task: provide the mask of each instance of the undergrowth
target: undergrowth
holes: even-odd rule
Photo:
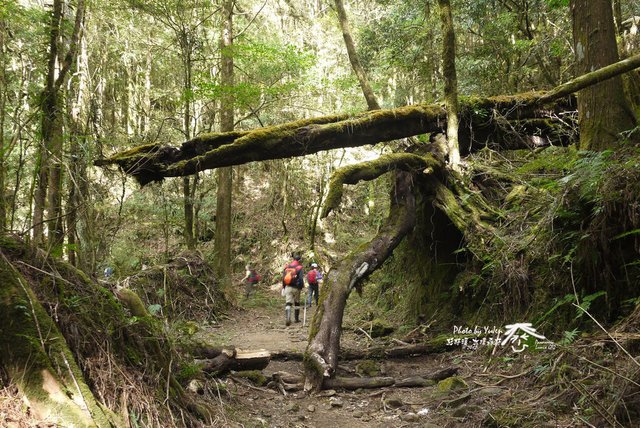
[[[550,147],[536,151],[493,152],[486,149],[468,158],[470,189],[480,193],[496,212],[490,230],[446,238],[437,233],[448,223],[427,208],[412,235],[395,252],[384,268],[372,276],[365,296],[370,306],[361,313],[375,312],[391,319],[397,324],[410,326],[435,320],[446,329],[455,321],[472,324],[535,321],[546,334],[560,339],[566,331],[592,329],[594,322],[575,306],[588,310],[603,323],[613,323],[631,312],[640,293],[634,285],[640,278],[640,152],[635,147],[622,145],[618,151],[591,152],[579,151],[572,147]],[[457,246],[448,248],[442,243],[448,240]]]

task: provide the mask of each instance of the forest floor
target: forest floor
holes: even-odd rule
[[[583,425],[571,415],[571,409],[552,397],[553,379],[546,382],[534,368],[542,362],[535,360],[541,356],[522,354],[492,354],[490,350],[463,350],[458,347],[449,352],[379,361],[380,376],[389,376],[399,379],[455,367],[459,369],[458,378],[465,381],[456,388],[445,388],[441,385],[408,388],[390,387],[350,391],[342,390],[327,390],[310,395],[300,391],[283,394],[277,390],[227,379],[228,396],[225,402],[226,424],[230,427],[409,427],[540,426],[558,427]],[[306,326],[301,322],[285,327],[283,305],[277,290],[264,290],[244,301],[216,327],[203,331],[209,341],[219,345],[234,346],[243,349],[265,349],[271,351],[304,351],[307,344],[309,321],[315,310],[315,306],[308,310]],[[341,348],[362,349],[381,344],[364,335],[356,335],[353,328],[344,328]],[[303,375],[302,361],[271,361],[263,373],[269,379],[274,372],[282,371]],[[341,361],[338,375],[357,377],[359,361]],[[349,324],[348,310],[345,314],[345,325]]]

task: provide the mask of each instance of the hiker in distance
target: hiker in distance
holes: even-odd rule
[[[306,303],[308,307],[312,307],[312,299],[315,298],[315,303],[318,307],[319,291],[319,283],[323,277],[316,263],[311,263],[311,270],[307,274],[307,282],[309,287],[308,292],[307,301]]]
[[[283,294],[285,298],[285,323],[288,327],[291,323],[291,315],[292,305],[294,308],[295,322],[300,322],[299,316],[300,312],[300,301],[301,291],[304,287],[304,273],[300,255],[293,255],[291,261],[284,267],[283,274],[283,280],[282,284],[283,290]]]
[[[252,294],[257,290],[257,286],[261,278],[249,263],[245,267],[246,271],[244,276],[241,281],[245,286],[244,290],[244,294],[245,300],[249,298],[251,294]]]

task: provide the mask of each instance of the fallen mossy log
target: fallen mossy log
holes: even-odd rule
[[[439,104],[423,104],[388,110],[373,110],[354,115],[336,115],[298,121],[276,126],[248,131],[204,134],[182,144],[180,148],[158,144],[145,145],[93,162],[96,166],[119,165],[126,173],[135,177],[142,185],[168,177],[190,175],[200,171],[252,162],[301,156],[338,148],[355,147],[428,133],[441,132],[446,128],[446,110]],[[491,97],[469,97],[460,99],[460,129],[474,129],[474,133],[489,135],[501,129],[501,120],[512,121],[541,118],[547,119],[548,125],[539,128],[543,135],[546,129],[552,129],[552,134],[557,134],[557,127],[548,124],[562,123],[556,116],[560,111],[575,110],[575,105],[570,95],[582,89],[640,67],[640,55],[636,55],[574,79],[548,91]],[[513,140],[508,144],[512,146],[522,142],[527,146],[526,141]],[[471,140],[466,142],[469,149],[473,149]]]
[[[334,378],[329,378],[324,380],[323,389],[344,389],[348,390],[380,388],[385,387],[393,386],[396,382],[393,377],[368,377],[358,378],[336,377]]]
[[[440,133],[446,126],[446,110],[438,104],[424,104],[402,107],[390,110],[380,110],[364,112],[353,116],[339,115],[289,123],[242,133],[222,134],[218,133],[202,135],[195,140],[186,142],[179,148],[158,144],[140,146],[94,162],[96,166],[118,165],[126,173],[135,177],[141,185],[168,177],[185,176],[206,170],[258,161],[288,158],[316,153],[320,151],[349,147],[356,147],[404,138],[427,133]],[[568,103],[545,109],[538,106],[535,101],[544,93],[529,93],[510,96],[483,98],[469,98],[460,102],[467,115],[460,117],[470,123],[461,122],[461,128],[477,123],[484,127],[499,126],[499,122],[486,120],[494,109],[503,117],[509,120],[519,120],[533,118],[546,118],[553,121],[553,113],[574,108]],[[194,150],[193,146],[199,146],[200,150]],[[207,147],[216,147],[202,152]],[[226,144],[218,145],[223,140]]]
[[[375,347],[367,349],[343,349],[340,353],[340,359],[345,360],[374,359],[404,358],[409,357],[425,355],[444,352],[450,349],[447,345],[445,338],[438,338],[425,343],[406,346],[392,347]]]
[[[391,377],[362,377],[358,378],[340,377],[325,379],[323,385],[323,389],[340,389],[353,390],[362,388],[369,389],[387,387],[423,387],[432,386],[437,382],[455,375],[460,369],[456,367],[452,367],[437,371],[431,374],[421,375],[417,375],[406,378],[398,379]]]
[[[424,375],[417,375],[395,381],[394,387],[420,387],[431,386],[440,381],[456,375],[460,369],[457,367],[452,367],[436,371],[436,372]]]
[[[366,349],[356,349],[342,348],[339,353],[339,360],[343,361],[371,359],[406,358],[445,352],[448,350],[445,340],[436,339],[422,344],[394,347],[389,347],[379,346]],[[286,350],[276,351],[271,353],[271,360],[276,361],[302,361],[304,358],[304,352],[299,352]]]
[[[381,388],[388,387],[426,387],[435,385],[437,382],[456,375],[459,371],[459,367],[450,367],[432,373],[421,375],[417,375],[406,378],[398,379],[391,377],[337,377],[324,380],[322,389],[343,389],[348,390]],[[304,380],[303,376],[283,371],[273,373],[272,378],[271,387],[276,387],[282,391],[297,391],[302,389]]]

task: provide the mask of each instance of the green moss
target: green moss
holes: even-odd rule
[[[453,376],[438,382],[438,391],[446,393],[462,389],[467,389],[468,387],[467,383],[460,377],[456,376]]]
[[[371,323],[369,330],[370,336],[374,338],[387,336],[393,332],[396,329],[383,320],[379,319],[374,319]]]
[[[364,360],[359,362],[356,366],[356,373],[361,376],[371,377],[380,375],[381,371],[380,363],[376,361],[372,360]]]
[[[427,168],[440,169],[443,165],[431,155],[419,156],[414,154],[404,153],[396,153],[381,156],[374,160],[360,163],[341,168],[333,173],[331,179],[328,194],[323,209],[321,217],[325,217],[333,210],[339,206],[343,195],[343,186],[346,184],[356,184],[361,181],[366,180],[373,180],[388,172],[398,169],[403,170],[423,170]]]
[[[245,371],[239,371],[233,374],[236,377],[244,378],[249,380],[257,386],[262,386],[267,383],[267,379],[261,371],[257,370],[249,370]]]
[[[137,317],[145,318],[150,316],[144,304],[138,295],[132,290],[126,288],[122,288],[117,291],[118,297],[125,305],[131,312],[132,316]]]
[[[96,402],[90,390],[83,379],[83,374],[75,363],[74,357],[65,340],[32,291],[25,279],[4,260],[0,258],[0,362],[11,378],[31,403],[32,411],[41,416],[51,413],[57,421],[64,425],[76,424],[82,426],[92,422],[98,426],[111,426],[108,417]],[[85,403],[91,413],[90,415],[72,400],[78,400]]]
[[[200,378],[202,377],[202,372],[201,367],[197,364],[182,364],[180,368],[176,375],[176,380],[183,384],[188,383],[191,379]]]
[[[199,325],[192,321],[187,321],[189,320],[185,321],[181,321],[176,323],[175,326],[178,332],[184,335],[188,336],[192,336],[198,332],[199,330]]]

